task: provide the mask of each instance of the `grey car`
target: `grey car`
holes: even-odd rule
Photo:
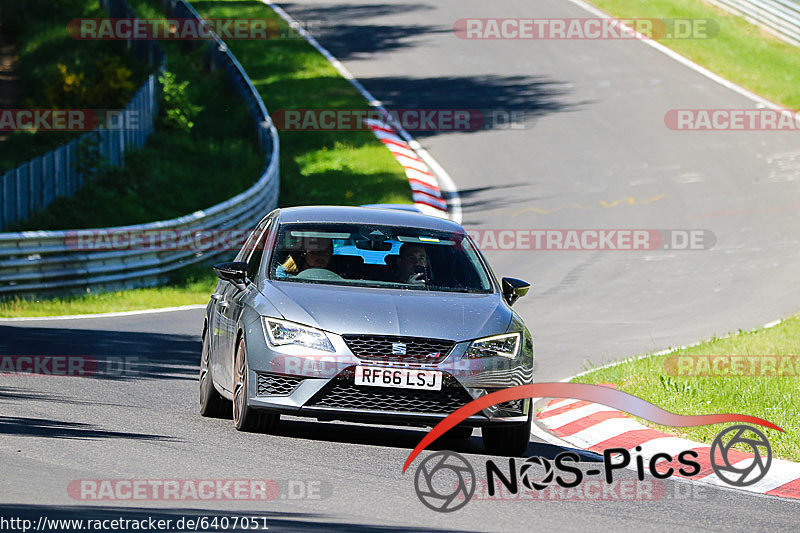
[[[410,211],[363,207],[315,206],[277,209],[261,220],[232,262],[214,265],[219,281],[205,312],[200,379],[200,411],[203,416],[222,416],[232,411],[235,428],[244,431],[272,431],[282,415],[393,425],[432,426],[463,405],[488,393],[533,381],[534,342],[521,317],[510,306],[530,288],[526,282],[512,278],[497,279],[465,230],[458,223]],[[496,454],[520,454],[527,448],[531,426],[531,399],[501,403],[468,418],[447,435],[451,438],[466,438],[479,426],[487,449]]]

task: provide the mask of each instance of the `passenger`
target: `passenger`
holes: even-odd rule
[[[333,254],[333,244],[331,239],[321,239],[311,238],[304,241],[304,249],[295,260],[294,254],[290,253],[287,259],[278,267],[278,275],[296,275],[305,270],[313,268],[327,269]]]

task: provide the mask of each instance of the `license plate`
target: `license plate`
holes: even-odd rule
[[[357,366],[355,370],[355,384],[360,385],[397,388],[429,390],[442,390],[442,372],[438,371],[410,369],[403,369]]]

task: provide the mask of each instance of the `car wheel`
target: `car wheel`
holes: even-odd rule
[[[274,430],[279,420],[279,414],[253,409],[246,404],[249,394],[248,382],[249,370],[247,362],[246,347],[244,339],[240,339],[237,348],[235,359],[235,369],[233,393],[233,418],[236,429],[240,431],[251,432],[264,432]]]
[[[229,402],[223,398],[216,390],[213,384],[213,380],[210,367],[210,343],[208,338],[207,331],[204,331],[202,345],[200,374],[199,379],[199,406],[200,414],[205,417],[222,418],[229,412]]]
[[[524,454],[527,449],[529,443],[532,424],[532,405],[526,423],[514,425],[499,424],[495,426],[486,426],[482,428],[483,441],[486,449],[490,454],[508,456],[520,456]]]

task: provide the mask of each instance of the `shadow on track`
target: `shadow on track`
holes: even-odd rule
[[[543,75],[485,76],[442,76],[421,78],[397,77],[364,78],[360,79],[363,85],[390,110],[414,109],[477,110],[482,118],[482,125],[477,129],[451,129],[443,131],[430,131],[422,129],[409,132],[414,136],[421,138],[434,136],[440,133],[455,133],[464,134],[491,129],[532,129],[539,118],[551,113],[571,111],[589,102],[570,103],[565,100],[569,93],[564,83]]]
[[[23,417],[10,417],[0,416],[0,435],[32,436],[37,437],[68,439],[80,439],[84,440],[95,439],[123,439],[161,441],[174,440],[170,437],[150,434],[109,431],[98,429],[93,425],[82,423]]]
[[[0,326],[0,357],[21,355],[30,356],[84,356],[92,359],[92,373],[83,378],[115,380],[150,379],[175,379],[196,380],[198,375],[201,344],[199,336],[158,334],[142,332],[126,332],[103,330],[87,330],[59,328]]]
[[[274,435],[286,438],[386,447],[414,449],[427,432],[427,429],[412,428],[408,429],[366,425],[310,421],[294,418],[282,418]],[[465,440],[442,437],[427,448],[432,451],[445,449],[464,454],[486,455],[481,438],[475,435]],[[531,441],[522,457],[541,456],[550,459],[565,451],[573,451],[579,455],[582,461],[596,462],[602,459],[599,455],[581,450],[556,446],[548,443]]]
[[[74,405],[95,406],[97,405],[119,407],[137,407],[132,404],[111,403],[94,400],[80,400],[61,395],[52,394],[15,387],[10,387],[0,386],[0,402],[7,401],[37,401],[59,403]]]
[[[315,4],[297,4],[288,3],[280,5],[339,59],[346,60],[364,54],[371,54],[412,46],[412,40],[417,40],[413,44],[419,44],[419,40],[427,35],[451,33],[453,28],[424,24],[379,24],[359,22],[363,19],[420,11],[430,11],[432,7],[419,4],[349,4],[330,6]],[[212,4],[214,2],[198,2]]]

